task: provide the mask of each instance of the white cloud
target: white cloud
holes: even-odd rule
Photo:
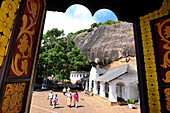
[[[80,5],[76,5],[76,9],[74,13],[74,16],[87,15],[91,14],[90,13],[90,11],[85,7]]]
[[[44,34],[48,31],[46,30],[51,30],[53,28],[58,28],[60,30],[64,29],[65,34],[67,34],[71,32],[73,32],[73,33],[79,30],[83,29],[90,28],[90,25],[95,22],[95,21],[90,12],[87,8],[81,5],[76,5],[75,11],[71,14],[67,14],[67,10],[66,13],[58,12],[54,12],[48,11],[46,16],[45,25],[43,33]]]

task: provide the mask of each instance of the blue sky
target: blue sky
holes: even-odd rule
[[[90,28],[90,25],[96,22],[97,23],[101,22],[102,23],[106,22],[108,20],[117,20],[117,18],[115,14],[111,11],[107,9],[101,9],[97,11],[94,15],[93,17],[91,13],[86,7],[85,7],[81,5],[76,4],[71,6],[66,10],[66,12],[65,13],[54,11],[56,12],[49,11],[47,12],[43,34],[45,34],[47,30],[51,30],[53,28],[58,28],[60,30],[64,29],[65,34],[67,34],[71,32],[73,32],[73,33],[79,30]]]

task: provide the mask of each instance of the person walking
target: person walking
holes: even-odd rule
[[[77,109],[79,97],[77,91],[74,95],[74,105]]]
[[[71,107],[72,95],[70,91],[71,90],[68,90],[67,97],[67,106],[70,107]]]
[[[55,109],[58,99],[57,93],[53,98],[53,109]]]
[[[70,88],[68,86],[67,91],[70,91]]]
[[[47,99],[51,100],[50,101],[50,105],[52,105],[53,94],[52,89],[49,94]]]
[[[65,97],[66,90],[65,86],[63,90],[63,94]]]

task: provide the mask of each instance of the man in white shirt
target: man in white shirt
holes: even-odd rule
[[[52,105],[53,92],[51,91],[48,96],[48,97],[50,101],[50,105]]]
[[[68,86],[67,91],[70,91],[70,88]]]
[[[66,90],[65,86],[63,90],[63,94],[65,97]]]

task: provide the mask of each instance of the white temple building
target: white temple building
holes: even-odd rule
[[[99,96],[104,97],[108,97],[108,100],[112,102],[122,101],[122,100],[126,101],[128,97],[129,98],[134,100],[138,100],[139,99],[138,82],[137,69],[134,67],[128,64],[126,64],[118,67],[106,69],[104,68],[98,68],[92,67],[90,73],[89,80],[87,80],[86,79],[86,83],[89,81],[89,85],[85,84],[90,87],[88,89],[86,86],[86,90],[93,91],[94,94],[99,94]]]
[[[90,72],[88,71],[73,71],[70,73],[70,77],[71,83],[75,84],[76,82],[82,80],[83,78],[87,78],[89,76]]]

